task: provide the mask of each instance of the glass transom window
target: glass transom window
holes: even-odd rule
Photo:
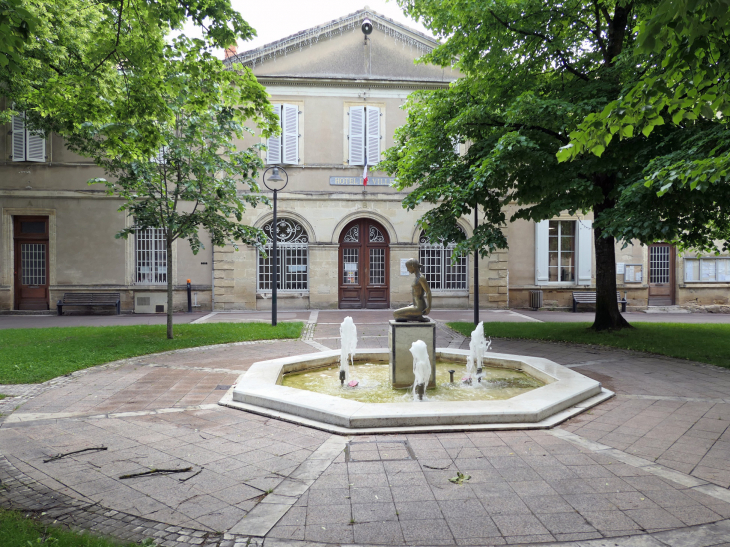
[[[576,225],[575,221],[560,221],[549,221],[549,244],[548,281],[553,282],[575,282],[575,256]]]
[[[277,219],[277,277],[277,291],[303,291],[308,290],[308,235],[302,225],[291,219]],[[269,239],[269,243],[265,246],[266,258],[259,252],[258,263],[258,281],[257,288],[258,292],[268,292],[272,290],[273,266],[273,220],[263,226],[263,230]]]

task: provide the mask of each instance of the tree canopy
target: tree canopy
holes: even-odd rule
[[[109,123],[119,116],[123,104],[128,117],[170,119],[173,115],[165,98],[163,65],[166,61],[167,37],[172,30],[179,30],[187,20],[202,30],[203,38],[190,42],[191,46],[208,51],[213,47],[226,47],[238,39],[247,40],[256,33],[226,0],[0,0],[0,27],[7,17],[9,32],[0,32],[0,86],[14,108],[1,113],[4,122],[13,112],[25,111],[27,127],[68,135],[73,133],[85,122]],[[129,85],[132,72],[145,87],[136,89]]]
[[[454,226],[457,218],[472,211],[476,204],[485,211],[480,230],[458,248],[465,250],[479,249],[482,254],[504,246],[505,207],[515,206],[510,220],[523,219],[538,221],[554,217],[563,212],[594,211],[597,305],[594,329],[627,327],[616,306],[615,241],[606,222],[622,190],[641,180],[645,159],[653,157],[658,146],[670,153],[678,142],[667,139],[668,128],[602,143],[601,155],[589,154],[572,163],[559,163],[555,154],[570,142],[570,135],[589,114],[600,112],[638,77],[630,57],[636,42],[631,30],[650,12],[641,2],[573,0],[556,5],[539,0],[487,1],[455,0],[446,4],[438,0],[400,0],[402,8],[444,39],[444,43],[425,57],[423,61],[457,68],[463,75],[447,89],[417,92],[408,100],[408,123],[397,132],[395,146],[387,151],[383,167],[396,175],[400,189],[413,188],[404,204],[411,208],[424,201],[437,205],[421,219],[432,236],[460,237]],[[453,142],[467,143],[465,155],[456,154]]]
[[[586,154],[601,155],[605,146],[614,139],[634,139],[634,133],[650,136],[656,128],[671,124],[673,146],[661,147],[644,157],[644,179],[624,189],[617,208],[612,213],[608,229],[620,238],[672,242],[680,248],[717,252],[717,240],[721,241],[722,249],[728,251],[730,207],[728,184],[730,180],[730,129],[727,122],[730,110],[730,2],[726,0],[663,0],[635,27],[636,45],[630,59],[638,69],[637,79],[627,81],[618,98],[610,102],[600,111],[589,114],[570,135],[570,142],[557,153],[561,161],[575,160],[582,161]]]

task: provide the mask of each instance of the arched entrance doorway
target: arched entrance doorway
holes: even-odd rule
[[[378,222],[365,218],[353,221],[346,225],[340,236],[339,245],[339,308],[389,308],[389,240],[387,232]]]

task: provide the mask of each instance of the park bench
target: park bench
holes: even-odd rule
[[[64,293],[63,298],[57,302],[57,307],[58,315],[63,315],[63,306],[74,306],[97,307],[110,306],[115,307],[118,315],[120,314],[120,293],[88,293],[74,292],[72,293]]]
[[[577,312],[577,304],[596,304],[596,291],[593,292],[572,292],[573,304],[573,313]],[[625,297],[622,301],[620,296],[620,292],[617,290],[617,303],[621,303],[621,311],[626,312],[627,301]]]

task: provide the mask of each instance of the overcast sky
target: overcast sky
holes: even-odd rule
[[[256,31],[258,36],[251,41],[238,44],[238,52],[250,50],[275,41],[309,28],[320,25],[362,9],[367,5],[372,10],[418,31],[431,35],[422,25],[406,17],[394,0],[315,0],[311,2],[304,2],[300,0],[231,0],[231,4]],[[188,34],[192,34],[189,29],[185,29]]]

